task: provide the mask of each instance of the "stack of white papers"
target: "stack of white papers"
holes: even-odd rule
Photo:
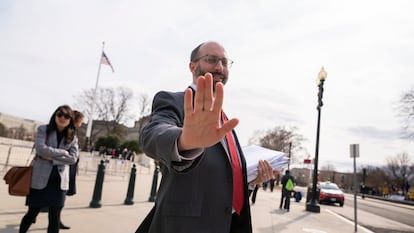
[[[256,178],[258,174],[258,164],[259,160],[267,160],[270,164],[273,170],[281,172],[287,166],[289,162],[289,158],[282,152],[265,148],[260,146],[254,145],[250,145],[242,148],[246,160],[247,170],[247,178],[249,183]]]

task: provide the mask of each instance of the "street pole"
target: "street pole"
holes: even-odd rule
[[[353,157],[353,162],[354,172],[353,176],[354,190],[354,229],[356,233],[357,231],[357,199],[357,184],[356,167],[356,157]]]
[[[357,231],[357,197],[357,185],[356,166],[356,158],[359,157],[359,144],[351,144],[350,147],[350,157],[353,158],[353,163],[354,171],[353,178],[354,196],[354,229],[356,233]]]
[[[291,152],[292,142],[290,142],[289,145],[289,155],[288,153],[289,157],[288,166],[288,170],[290,170],[291,156]]]
[[[307,203],[306,207],[306,211],[314,212],[316,213],[320,213],[320,206],[318,202],[319,196],[318,198],[319,193],[317,193],[317,187],[318,167],[319,147],[320,125],[321,112],[321,108],[323,105],[322,99],[323,97],[323,85],[327,75],[323,67],[322,68],[318,75],[318,89],[319,87],[318,95],[318,99],[317,112],[318,110],[317,126],[316,145],[315,150],[314,169],[313,176],[312,193],[312,197],[310,201]]]
[[[99,62],[97,76],[94,91],[93,90],[92,104],[90,112],[88,118],[88,123],[86,131],[85,144],[85,149],[86,151],[90,151],[91,141],[91,136],[93,120],[94,108],[95,110],[96,95],[98,87],[99,80],[101,67],[102,61],[102,55],[104,51],[105,42],[102,42],[102,53],[101,51]]]

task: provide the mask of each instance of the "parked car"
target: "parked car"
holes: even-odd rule
[[[342,207],[344,204],[344,194],[335,183],[327,182],[319,182],[320,193],[319,194],[319,202],[322,203],[337,203]]]

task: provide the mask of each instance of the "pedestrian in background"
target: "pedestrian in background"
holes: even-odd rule
[[[73,119],[74,117],[72,109],[67,105],[61,105],[53,113],[48,124],[39,126],[37,131],[36,142],[36,156],[33,162],[33,167],[30,194],[27,197],[28,210],[22,219],[20,225],[19,232],[23,233],[27,232],[36,216],[37,216],[41,208],[48,208],[48,216],[49,222],[47,232],[52,233],[59,232],[60,214],[63,207],[67,191],[69,187],[69,165],[75,163],[78,158],[78,140],[73,129]]]
[[[293,176],[290,175],[290,171],[288,170],[286,170],[285,175],[281,178],[282,190],[281,199],[279,209],[282,209],[282,205],[286,211],[289,211],[290,209],[290,202],[291,194],[293,190],[294,180]]]
[[[66,193],[67,196],[71,196],[76,194],[76,179],[77,171],[79,160],[79,156],[78,154],[78,158],[75,164],[70,164],[69,167],[69,188],[67,192]],[[74,119],[73,124],[73,128],[75,136],[77,133],[77,128],[79,128],[82,124],[84,117],[84,115],[80,112],[76,110],[73,110]],[[59,216],[59,228],[66,230],[71,228],[62,222],[61,216]],[[40,210],[42,212],[48,212],[48,208],[45,207]],[[36,223],[37,214],[33,219],[32,223]]]
[[[270,186],[270,191],[273,192],[276,181],[276,179],[279,175],[279,171],[277,170],[273,170],[273,178],[269,180]]]
[[[251,196],[252,194],[251,201],[252,205],[254,205],[256,201],[257,191],[258,193],[259,187],[262,185],[258,184],[257,184],[252,192]]]
[[[69,167],[69,188],[66,194],[68,196],[72,196],[76,194],[77,193],[76,188],[76,178],[78,170],[79,158],[79,153],[78,156],[77,160],[75,164],[70,164]],[[75,131],[75,135],[77,134],[79,126],[80,128],[83,122],[84,116],[82,112],[75,110],[74,110],[74,122],[73,126]],[[64,225],[60,216],[60,220],[59,227],[61,229],[70,229],[70,226]],[[80,151],[79,149],[78,152]]]
[[[69,175],[69,189],[67,193],[68,196],[71,196],[76,194],[76,179],[78,168],[79,159],[79,155],[78,154],[78,158],[75,164],[71,164],[70,166]],[[75,134],[77,134],[79,126],[80,128],[83,122],[84,116],[84,115],[82,112],[75,110],[74,111],[74,122],[73,127],[74,125]]]

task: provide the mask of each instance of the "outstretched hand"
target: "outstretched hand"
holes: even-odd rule
[[[214,94],[213,91],[213,77],[211,73],[206,73],[205,76],[200,76],[197,81],[197,90],[194,99],[194,108],[193,105],[193,96],[192,91],[189,87],[185,92],[184,101],[184,111],[185,115],[183,129],[178,141],[178,148],[180,151],[209,147],[217,143],[224,137],[226,133],[234,129],[238,123],[238,119],[230,119],[220,126],[220,116],[222,108],[224,92],[223,85],[221,82],[216,83]]]

